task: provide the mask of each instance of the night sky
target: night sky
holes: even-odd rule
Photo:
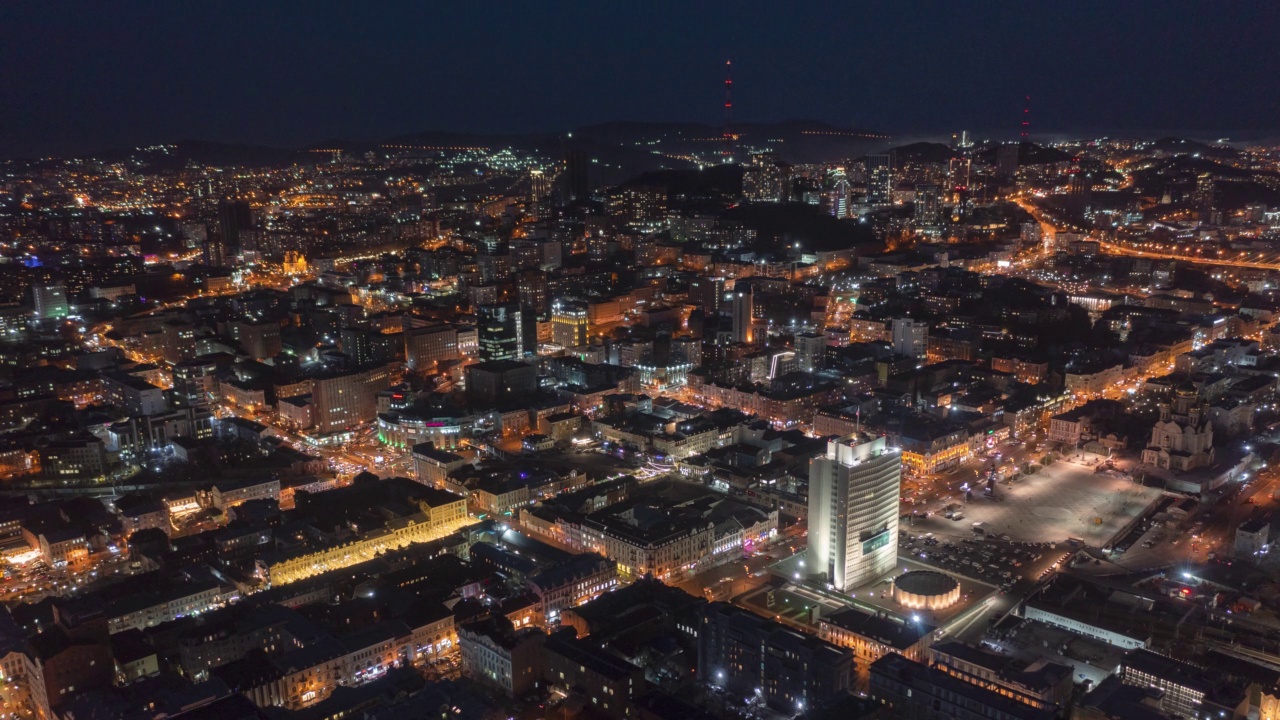
[[[1024,95],[1032,97],[1033,135],[1175,132],[1200,137],[1280,137],[1280,4],[1272,2],[1002,1],[950,2],[479,2],[424,0],[415,2],[182,0],[69,2],[8,0],[0,4],[0,156],[83,152],[191,138],[295,147],[332,138],[375,140],[418,130],[547,131],[617,119],[721,122],[723,60],[734,60],[735,118],[746,121],[810,118],[915,137],[969,128],[981,137],[1014,138]]]

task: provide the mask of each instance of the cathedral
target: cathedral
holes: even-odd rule
[[[1194,388],[1188,385],[1176,389],[1172,401],[1161,405],[1161,417],[1152,429],[1150,441],[1142,456],[1143,463],[1170,470],[1182,472],[1210,466],[1214,463],[1213,429],[1207,413],[1206,404],[1200,401]]]

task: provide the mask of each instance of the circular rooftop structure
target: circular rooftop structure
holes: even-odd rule
[[[960,600],[960,584],[956,579],[942,572],[927,570],[908,571],[893,580],[893,597],[899,604],[912,609],[937,610],[948,608]]]

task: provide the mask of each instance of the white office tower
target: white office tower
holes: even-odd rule
[[[896,564],[901,468],[901,457],[897,448],[887,448],[885,438],[850,435],[828,442],[826,455],[811,460],[809,475],[809,499],[807,568],[812,573],[825,573],[828,582],[840,591],[856,588],[878,579],[892,571]]]
[[[799,370],[806,372],[815,372],[823,367],[827,339],[824,333],[800,333],[794,336],[794,342]]]
[[[907,318],[900,318],[892,320],[892,343],[893,351],[898,354],[916,358],[926,357],[928,344],[928,323]]]

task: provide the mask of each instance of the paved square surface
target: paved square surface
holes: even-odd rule
[[[1063,542],[1070,537],[1080,538],[1090,545],[1101,547],[1162,494],[1159,490],[1142,486],[1119,474],[1095,472],[1094,467],[1070,461],[1061,461],[1008,484],[997,484],[997,500],[987,499],[976,491],[971,501],[962,503],[964,518],[954,522],[938,514],[902,527],[916,534],[931,532],[963,538],[972,536],[972,523],[983,522],[989,534],[1008,535],[1012,541],[1046,541]]]

